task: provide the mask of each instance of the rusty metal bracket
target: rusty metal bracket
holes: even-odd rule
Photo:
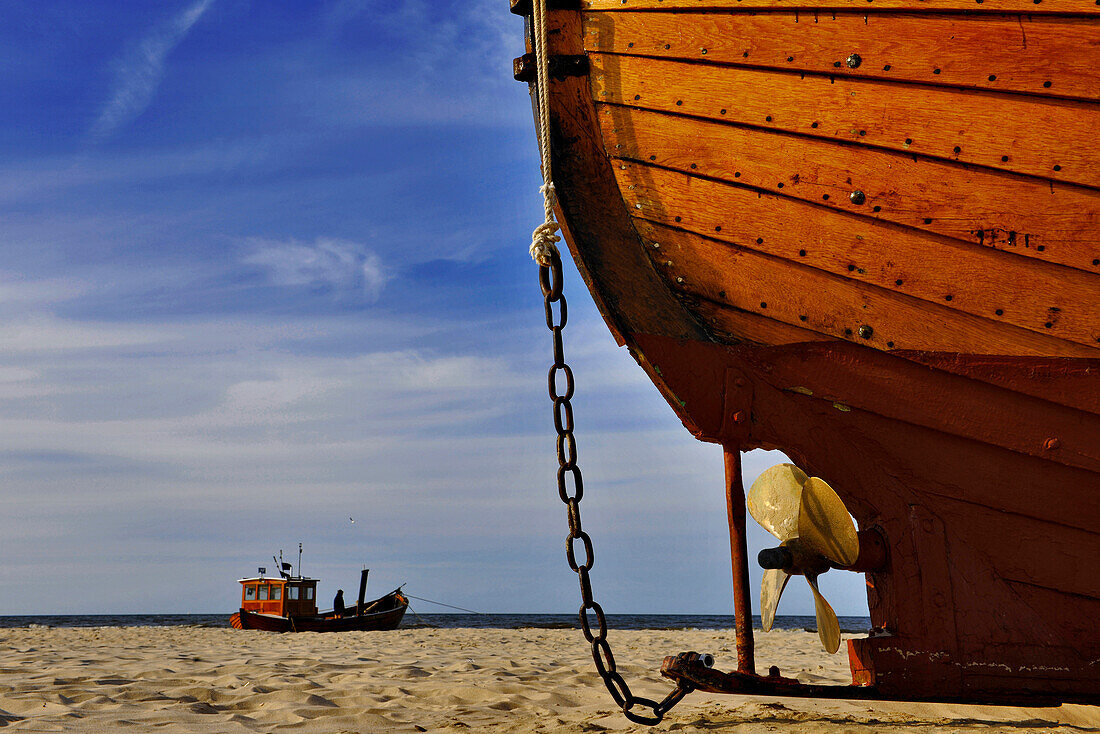
[[[554,55],[549,58],[548,69],[551,78],[559,81],[568,77],[588,76],[589,72],[589,61],[587,55]],[[514,78],[518,81],[531,83],[536,79],[536,62],[534,54],[528,53],[514,59],[513,64]]]
[[[802,683],[795,679],[782,677],[777,667],[772,666],[767,677],[738,671],[727,673],[707,666],[697,652],[685,652],[664,658],[661,670],[663,676],[674,681],[681,687],[712,693],[845,700],[917,701],[936,703],[956,703],[990,705],[1035,706],[1057,706],[1069,702],[1096,705],[1100,704],[1100,697],[1094,694],[1054,694],[1040,691],[1002,696],[921,696],[885,695],[872,685],[816,684]]]
[[[701,691],[713,693],[794,697],[850,699],[878,699],[878,691],[871,686],[804,684],[795,679],[782,677],[776,667],[771,668],[768,677],[742,672],[726,673],[707,666],[701,661],[698,653],[687,652],[665,658],[661,668],[661,675],[678,683]]]
[[[546,4],[547,10],[581,10],[581,0],[546,0]],[[532,15],[532,0],[510,0],[511,13],[518,15],[527,16]]]
[[[731,367],[726,370],[722,426],[721,430],[723,440],[746,445],[750,443],[754,389],[752,382],[741,370]]]

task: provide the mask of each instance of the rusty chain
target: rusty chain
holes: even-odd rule
[[[553,335],[554,362],[548,373],[548,391],[554,406],[554,422],[557,435],[557,485],[560,498],[567,508],[569,532],[566,541],[566,555],[569,566],[579,576],[582,604],[578,615],[582,631],[591,648],[596,669],[611,695],[626,717],[635,723],[653,725],[661,722],[665,714],[694,689],[684,684],[679,685],[661,702],[633,695],[626,681],[617,670],[616,663],[607,639],[607,623],[602,607],[594,600],[589,573],[594,563],[594,551],[591,538],[582,528],[579,505],[583,495],[583,479],[578,464],[571,403],[575,386],[572,370],[565,361],[562,333],[568,318],[567,303],[562,291],[563,280],[561,256],[554,250],[549,266],[539,265],[539,280],[544,299],[546,323]],[[577,541],[583,548],[583,564],[577,561]],[[597,626],[595,633],[589,620],[589,611],[594,615]],[[650,709],[652,714],[639,713],[633,709],[640,706]],[[564,382],[562,393],[558,389],[559,379]],[[560,304],[555,315],[554,303]],[[570,493],[570,476],[573,489]]]

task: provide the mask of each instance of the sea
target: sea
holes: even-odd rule
[[[45,628],[74,627],[146,627],[181,626],[201,628],[229,628],[229,613],[214,614],[75,615],[0,616],[0,628],[32,627]],[[557,629],[580,628],[577,614],[530,614],[416,613],[411,606],[402,623],[401,628],[467,628],[500,629],[537,628]],[[675,630],[684,629],[721,630],[734,628],[734,617],[729,615],[607,614],[608,629],[655,630]],[[776,616],[773,628],[797,630],[816,631],[816,622],[813,616],[788,616]],[[870,617],[842,616],[838,620],[842,631],[852,633],[866,632],[871,629]],[[754,627],[760,628],[760,618],[754,615]]]

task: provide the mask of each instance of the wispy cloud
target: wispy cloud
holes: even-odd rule
[[[197,0],[166,23],[155,28],[117,62],[115,83],[111,97],[90,130],[93,139],[97,141],[105,139],[116,130],[139,116],[151,103],[162,78],[167,57],[182,40],[215,0]]]
[[[371,302],[378,298],[387,278],[379,258],[360,244],[343,240],[318,238],[312,244],[295,241],[281,242],[254,240],[252,252],[244,258],[244,263],[266,267],[272,284],[284,286],[307,286],[330,289],[342,295],[354,295]]]
[[[164,182],[190,177],[226,177],[258,172],[268,173],[299,152],[306,141],[291,134],[222,139],[132,151],[97,151],[74,158],[67,154],[43,156],[30,160],[4,161],[0,166],[0,206],[24,202],[40,202],[46,197],[59,194],[72,201],[73,191],[102,193],[112,186],[129,186],[158,181]]]

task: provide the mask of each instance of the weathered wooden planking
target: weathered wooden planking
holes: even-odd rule
[[[692,297],[688,305],[708,326],[712,332],[726,343],[734,343],[747,340],[762,345],[779,345],[812,342],[835,341],[834,337],[806,328],[791,325],[760,314],[735,309],[725,304],[712,302],[700,297]]]
[[[652,260],[674,289],[789,324],[880,349],[905,349],[970,353],[975,354],[1086,357],[1100,355],[1098,350],[966,314],[749,250],[643,220],[636,220],[637,229],[647,243]]]
[[[726,365],[747,374],[754,384],[750,446],[807,450],[810,454],[821,445],[813,439],[813,433],[840,431],[842,443],[859,440],[847,431],[857,424],[879,423],[867,437],[896,459],[915,460],[921,471],[892,474],[890,481],[874,481],[862,471],[864,484],[833,484],[846,500],[848,491],[866,492],[861,502],[848,507],[862,525],[884,512],[894,491],[900,491],[905,506],[928,495],[946,497],[1096,533],[1095,512],[1100,500],[1095,491],[1100,462],[1100,416],[939,371],[845,341],[766,347],[743,346],[730,349],[638,335],[638,344],[645,357],[689,406],[706,404],[708,395],[722,395]],[[819,453],[806,470],[829,481],[844,474],[843,466],[825,467],[833,455]],[[762,380],[798,405],[788,405],[786,414],[773,412],[776,406],[762,407],[757,401],[768,402]],[[717,416],[705,427],[709,440],[722,440]],[[1057,496],[1061,502],[1051,506],[1034,503],[1035,496]],[[1046,448],[1051,436],[1063,441],[1057,449]],[[964,439],[951,451],[950,440]],[[935,466],[921,466],[936,456]]]
[[[593,53],[591,75],[594,97],[601,101],[763,127],[964,162],[1095,187],[1100,186],[1100,148],[1092,143],[1100,133],[1100,105],[1017,95],[989,94],[950,88],[848,79],[834,80],[821,76]]]
[[[580,7],[588,11],[672,10],[757,9],[860,10],[920,11],[931,12],[960,11],[995,13],[1014,12],[1062,14],[1094,14],[1100,12],[1092,0],[581,0]]]
[[[1028,16],[950,16],[926,14],[848,14],[775,12],[765,13],[594,13],[585,17],[585,48],[589,51],[684,59],[828,74],[958,86],[1100,100],[1100,66],[1094,61],[1100,53],[1100,18],[1076,19]],[[860,57],[857,67],[850,66],[848,60],[854,53]]]
[[[1100,359],[1092,360],[1037,359],[1025,361],[1019,358],[988,357],[911,351],[895,353],[900,356],[936,369],[989,383],[1049,401],[1100,415],[1100,389],[1096,386],[1100,373]]]
[[[1082,445],[1080,432],[1056,415],[1047,415],[1044,406],[1004,391],[992,392],[970,385],[955,391],[941,373],[855,344],[834,342],[763,349],[745,345],[730,349],[713,346],[732,358],[749,358],[758,348],[762,358],[754,364],[733,362],[745,373],[753,401],[751,442],[787,449],[791,458],[861,497],[850,505],[884,507],[880,497],[887,493],[903,505],[903,510],[878,519],[862,514],[860,519],[880,521],[891,542],[891,570],[880,579],[871,595],[888,594],[886,602],[870,600],[873,624],[889,627],[912,644],[911,650],[942,650],[946,642],[905,613],[921,606],[915,596],[922,573],[921,561],[903,541],[908,526],[903,504],[917,502],[929,482],[941,478],[988,490],[995,497],[1001,489],[973,459],[983,454],[995,455],[996,463],[1013,469],[1000,472],[1008,486],[1029,488],[1043,511],[1063,503],[1065,479],[1057,460],[1075,465],[1091,461],[1089,481],[1097,472],[1095,431]],[[990,623],[990,615],[1012,622],[1021,621],[1024,644],[1012,644],[1013,651],[1029,646],[1050,650],[1052,642],[1025,623],[1032,596],[1000,593],[1004,584],[973,584],[974,614],[958,623],[956,634],[980,650],[979,663],[1003,667],[1001,628]],[[699,420],[700,411],[676,399],[683,389],[706,388],[708,407],[721,411],[725,372],[705,385],[693,349],[707,346],[694,340],[666,339],[670,349],[682,364],[687,380],[672,380],[672,367],[659,360],[668,382],[655,369],[647,370],[688,426]],[[915,661],[906,656],[895,661],[875,658],[881,689],[903,695],[918,691],[944,693],[944,679],[936,676],[910,677]],[[828,400],[806,398],[799,393],[767,389],[760,379],[786,377],[782,384],[823,384],[866,401],[868,410],[844,410]],[[998,692],[1028,690],[1037,684],[1035,674],[1018,673],[997,687]],[[1035,459],[1037,442],[1055,434],[1065,441],[1048,462]],[[1095,661],[1095,641],[1062,627],[1057,643],[1079,642]],[[569,157],[575,131],[563,125],[554,154]],[[592,238],[579,249],[631,247],[628,240],[598,242]],[[606,168],[606,158],[592,155],[586,139],[583,151],[588,168]],[[644,333],[626,333],[630,343],[654,357]],[[776,353],[786,351],[794,371],[778,376]],[[1069,594],[1055,596],[1054,604],[1090,612]],[[981,525],[960,523],[962,536],[983,532]],[[1083,662],[1069,680],[1096,674]],[[1033,664],[1057,664],[1061,660],[1048,654],[1034,658]],[[949,590],[950,585],[930,584],[928,598]],[[880,419],[869,410],[886,411],[903,417],[897,420]],[[894,619],[883,619],[884,606],[900,611]],[[930,430],[915,428],[916,419],[929,420]],[[1073,690],[1095,690],[1095,683],[1086,682]],[[971,582],[951,566],[952,578]],[[643,279],[636,289],[643,292],[653,284]],[[557,185],[568,191],[569,182],[564,175]],[[598,291],[604,285],[594,278],[589,286]],[[847,372],[846,380],[833,380],[836,372]],[[951,535],[943,543],[954,544],[959,535]],[[898,638],[879,638],[891,646]],[[903,683],[889,689],[891,679]],[[1049,543],[1061,548],[1058,537]],[[964,557],[956,565],[971,563]]]
[[[635,162],[620,161],[614,167],[625,202],[635,216],[696,233],[965,312],[1093,347],[1100,345],[1100,276],[1008,255],[998,251],[967,244],[769,194],[762,196],[752,190]]]
[[[825,365],[848,344],[834,343],[780,347],[770,355],[768,380],[776,386],[804,394],[803,386],[812,392],[812,400],[843,404],[834,408],[847,417],[857,418],[856,413],[863,411],[1021,453],[1049,462],[1048,471],[1054,472],[1058,464],[1092,472],[1092,476],[1077,474],[1077,485],[1050,491],[1050,477],[1032,478],[1031,492],[1043,487],[1045,496],[1072,499],[1073,495],[1094,493],[1100,465],[1100,416],[1051,403],[964,378],[933,371],[919,365],[868,349],[869,355],[848,353],[848,363]],[[1027,482],[1011,490],[989,485],[975,485],[964,473],[948,477],[926,468],[918,486],[911,486],[908,491],[962,497],[968,501],[1004,511],[1013,504],[999,497],[998,493],[1018,494],[1028,488]],[[1087,512],[1096,505],[1095,501],[1056,508],[1034,508],[1029,515],[1079,527],[1083,523],[1065,518],[1075,511]],[[1014,475],[987,463],[972,468],[985,473],[995,470],[1009,484]],[[1036,467],[1021,465],[1016,477],[1037,474]],[[926,457],[948,460],[939,453],[927,453]],[[1051,449],[1051,437],[1059,439],[1057,447]],[[971,485],[967,490],[957,488],[959,484]],[[1096,525],[1084,525],[1094,534]],[[852,408],[850,415],[841,408]],[[958,454],[969,453],[958,447]],[[1000,457],[1003,467],[1007,457]]]
[[[947,531],[952,535],[966,538],[966,548],[952,550],[980,554],[996,561],[1000,575],[1006,580],[1032,584],[1043,588],[1095,598],[1100,598],[1100,575],[1094,572],[1100,562],[1100,538],[1093,528],[1081,529],[1060,525],[1056,527],[1039,521],[1031,514],[1024,516],[1004,511],[993,498],[993,507],[985,505],[962,507],[952,498],[940,498],[927,504],[942,509],[938,514],[948,526],[956,525]],[[968,533],[964,523],[978,522],[987,530],[983,533]],[[1058,547],[1051,547],[1050,538],[1058,538]],[[1012,538],[1014,542],[1006,543],[1004,538]],[[1036,552],[1037,547],[1043,547],[1043,553]]]
[[[1076,468],[1052,465],[1047,467],[1048,471],[1060,474],[1065,483],[1058,489],[1062,502],[1055,506],[1037,506],[1034,500],[1036,487],[1013,482],[1013,468],[1003,455],[999,457],[987,457],[975,460],[986,462],[981,471],[999,476],[1000,482],[974,485],[968,482],[965,476],[956,476],[952,482],[930,481],[918,490],[921,502],[927,506],[934,506],[948,501],[965,503],[967,507],[958,507],[958,514],[965,516],[974,514],[976,508],[984,508],[1019,517],[1026,517],[1039,521],[1036,525],[1041,528],[1048,525],[1069,527],[1082,532],[1097,535],[1096,528],[1088,521],[1100,512],[1100,493],[1095,492],[1090,482],[1095,481],[1089,473]],[[987,398],[997,395],[999,391],[985,386],[980,386],[975,390]],[[1046,527],[1044,531],[1052,535],[1056,534],[1056,528]],[[1043,404],[1038,401],[1029,401],[1032,409]],[[982,404],[974,399],[969,406],[976,408]],[[1092,416],[1094,436],[1098,417]],[[980,412],[969,419],[980,419]],[[1035,451],[1024,451],[1034,457]],[[1100,554],[1100,544],[1095,552]],[[1048,480],[1046,484],[1055,484]]]
[[[921,159],[909,155],[613,105],[598,105],[607,149],[613,155],[773,191],[830,207],[917,228],[1021,255],[1100,273],[1100,191],[943,162]]]
[[[1091,620],[1100,619],[1100,599],[1079,599],[1081,605],[1066,605],[1058,592],[1031,584],[1011,581],[1007,585],[1019,598],[1028,599],[1033,609],[1041,610],[1047,624],[1065,636],[1066,630],[1078,630],[1083,639],[1094,639],[1096,630],[1090,628]],[[1091,661],[1082,645],[1076,644],[1073,648],[1087,663]],[[1100,540],[1093,540],[1093,547],[1100,547]],[[970,611],[974,614],[980,614],[980,607]],[[1085,517],[1096,517],[1095,513]],[[1069,672],[1076,672],[1071,668]]]
[[[562,225],[575,262],[605,320],[617,339],[625,341],[625,335],[639,330],[706,340],[706,335],[662,284],[639,246],[629,217],[622,206],[615,180],[603,154],[603,141],[586,78],[575,76],[553,81],[549,88],[552,136],[553,173]],[[548,33],[552,54],[581,54],[581,36],[580,13],[559,11],[549,14]]]

